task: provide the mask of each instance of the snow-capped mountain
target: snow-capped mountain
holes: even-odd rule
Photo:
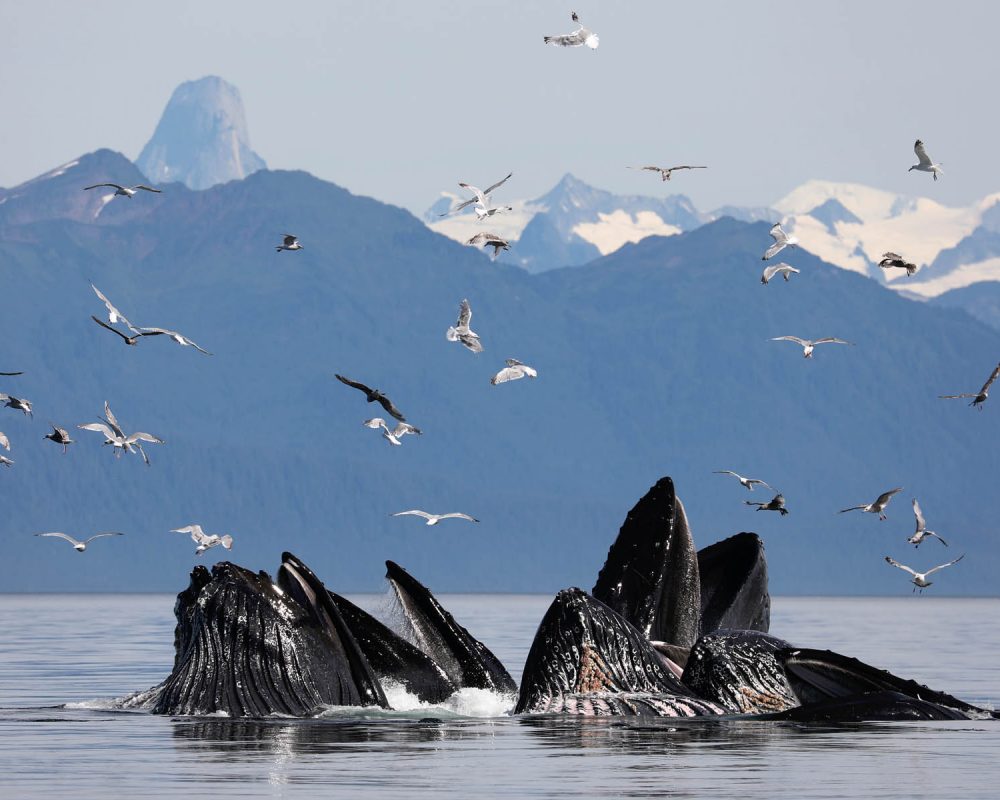
[[[265,161],[251,149],[244,109],[239,90],[219,77],[210,76],[183,83],[175,89],[151,138],[135,163],[140,169],[153,182],[182,182],[191,189],[200,190],[235,179],[241,179],[266,167]]]
[[[534,273],[558,267],[578,265],[615,251],[627,242],[636,242],[651,235],[669,236],[698,227],[712,218],[696,210],[688,198],[682,195],[672,195],[661,198],[615,194],[591,186],[567,173],[553,189],[541,197],[525,201],[509,201],[510,183],[498,191],[493,203],[512,205],[513,211],[493,216],[488,223],[479,223],[471,209],[458,215],[441,217],[459,197],[445,192],[425,214],[424,219],[433,230],[462,242],[486,228],[505,237],[518,240],[518,246],[500,257]]]

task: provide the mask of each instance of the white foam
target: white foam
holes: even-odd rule
[[[382,685],[390,708],[384,709],[369,707],[343,706],[329,707],[321,713],[319,717],[348,717],[419,718],[428,716],[460,718],[494,718],[508,716],[512,711],[517,698],[513,695],[484,689],[468,688],[460,689],[442,702],[437,704],[422,701],[401,684],[385,680]]]

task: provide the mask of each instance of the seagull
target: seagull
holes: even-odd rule
[[[458,341],[465,347],[475,353],[481,353],[483,349],[480,338],[470,327],[472,312],[468,299],[463,299],[460,304],[460,311],[457,321],[454,326],[449,327],[446,332],[446,339],[453,342]]]
[[[105,415],[106,423],[102,422],[83,424],[76,426],[80,429],[102,433],[105,437],[104,445],[113,444],[116,457],[120,457],[122,453],[131,453],[138,450],[147,466],[151,463],[140,442],[161,444],[165,441],[151,434],[141,431],[126,435],[106,401],[105,406]]]
[[[981,411],[982,405],[988,398],[988,393],[990,388],[993,383],[1000,375],[1000,365],[999,363],[978,393],[967,393],[944,396],[938,396],[943,399],[974,398],[970,406],[978,406]]]
[[[109,300],[92,282],[91,287],[100,300],[104,303],[108,312],[108,316],[109,322],[113,325],[122,322],[135,334],[139,334],[139,329],[134,326]]]
[[[756,511],[777,511],[783,516],[789,513],[784,505],[785,499],[779,491],[771,500],[766,503],[750,501],[744,501],[744,505],[757,506]]]
[[[571,15],[571,20],[580,26],[570,34],[544,37],[544,43],[564,47],[578,47],[583,45],[596,50],[599,45],[599,37],[583,26],[582,25],[575,10]]]
[[[46,532],[44,533],[36,533],[35,536],[46,537],[54,537],[63,539],[71,543],[76,551],[82,553],[86,550],[88,544],[95,539],[104,537],[125,535],[120,532],[102,532],[94,535],[82,541],[77,540],[73,537],[61,532]]]
[[[24,414],[33,417],[32,406],[31,401],[14,397],[0,392],[0,402],[3,402],[5,407],[9,407],[18,410],[22,410]]]
[[[192,340],[178,332],[168,329],[156,327],[141,327],[139,336],[150,336],[165,335],[177,343],[182,346],[191,346],[200,352],[207,355],[213,355],[209,351],[205,350]]]
[[[849,511],[858,510],[869,513],[877,513],[881,521],[887,519],[884,511],[893,496],[902,490],[901,486],[882,493],[873,503],[843,509],[838,513],[844,513]]]
[[[500,250],[510,250],[510,245],[507,240],[495,233],[478,233],[467,241],[465,245],[471,245],[480,246],[484,245],[493,247],[494,251],[491,257],[494,261]]]
[[[480,199],[477,192],[477,197],[463,201],[446,212],[438,215],[442,217],[456,213],[475,203],[479,203]],[[492,192],[501,186],[511,177],[513,173],[509,173],[506,177],[495,183],[490,186],[482,192],[483,197],[488,200]],[[461,186],[465,184],[458,184]]]
[[[772,226],[769,232],[775,243],[767,249],[765,253],[762,257],[762,260],[768,260],[777,254],[787,246],[796,246],[799,241],[797,237],[793,236],[788,236],[783,230],[779,222]]]
[[[885,252],[877,265],[882,269],[897,268],[901,268],[906,270],[907,276],[911,276],[918,271],[918,267],[913,263],[907,262],[899,255],[893,252]]]
[[[390,431],[384,419],[377,417],[365,421],[361,424],[369,428],[378,429],[380,426],[383,430],[383,436],[392,445],[397,446],[401,446],[401,437],[408,434],[417,435],[422,435],[422,431],[414,426],[404,422],[399,422],[394,429]]]
[[[908,171],[918,170],[932,173],[934,181],[938,181],[938,174],[943,174],[942,165],[933,163],[927,153],[923,142],[918,139],[914,145],[914,150],[919,163],[910,167]]]
[[[8,467],[12,466],[14,463],[14,461],[4,456],[0,455],[0,465]]]
[[[931,585],[932,582],[927,580],[927,577],[935,572],[958,563],[964,556],[964,554],[950,562],[939,565],[923,573],[919,573],[911,568],[896,561],[887,555],[884,560],[891,565],[901,569],[907,572],[913,576],[912,581],[915,587],[914,591],[920,588],[921,594],[923,589]]]
[[[442,520],[452,518],[461,519],[476,523],[479,523],[478,519],[464,513],[454,512],[443,514],[433,514],[416,509],[393,513],[391,516],[396,517],[409,515],[424,518],[426,521],[426,525],[431,526],[435,525]]]
[[[510,358],[504,360],[507,366],[491,378],[491,385],[496,385],[511,381],[520,379],[526,377],[533,378],[537,378],[537,371],[516,359]]]
[[[799,274],[801,271],[793,267],[786,263],[783,262],[765,267],[761,279],[761,283],[766,285],[775,275],[780,273],[786,282],[790,280],[790,274]]]
[[[811,358],[815,346],[819,344],[826,343],[854,344],[835,337],[825,337],[818,340],[806,340],[793,336],[781,336],[779,337],[772,337],[771,341],[791,341],[797,343],[803,347],[805,358]]]
[[[233,541],[233,537],[227,534],[220,536],[216,534],[205,534],[200,525],[194,524],[178,529],[172,529],[171,532],[186,533],[190,534],[192,539],[198,546],[194,553],[199,556],[207,550],[213,547],[220,545],[228,550],[232,549]]]
[[[98,317],[91,315],[92,320],[102,327],[114,333],[123,339],[126,344],[131,346],[135,346],[139,338],[145,334],[140,333],[130,336],[123,333],[99,319]]]
[[[712,472],[715,474],[727,474],[736,477],[740,484],[744,486],[747,490],[752,491],[755,484],[761,485],[773,490],[773,488],[763,480],[752,478],[746,478],[733,471],[727,470],[720,470]]]
[[[631,167],[627,168],[645,171],[652,171],[660,173],[662,182],[671,180],[671,172],[679,170],[704,169],[709,167],[705,166],[680,165],[667,168],[651,166]]]
[[[280,252],[283,250],[294,251],[303,249],[303,246],[299,242],[297,236],[290,234],[283,234],[283,244],[276,246],[276,252]]]
[[[913,499],[912,504],[916,522],[915,534],[906,541],[917,546],[928,536],[932,536],[938,539],[943,545],[947,546],[947,542],[935,532],[926,529],[926,524],[921,509],[917,500]]]
[[[460,182],[458,185],[475,193],[476,197],[476,202],[475,213],[480,221],[495,214],[513,210],[512,206],[506,206],[490,207],[488,198],[483,191],[470,184]]]
[[[155,193],[161,193],[161,190],[144,185],[138,185],[131,187],[127,187],[113,183],[102,183],[83,188],[86,190],[102,187],[116,188],[116,190],[113,196],[125,196],[130,199],[136,194],[138,190],[143,190]]]
[[[372,389],[362,383],[354,381],[339,374],[335,374],[336,378],[343,383],[351,387],[359,390],[365,393],[367,398],[367,402],[378,402],[388,413],[401,422],[406,422],[405,418],[402,413],[394,405],[390,399],[377,389]]]
[[[73,443],[76,441],[71,439],[67,430],[53,425],[52,424],[53,432],[45,435],[43,438],[51,440],[58,444],[62,445],[64,454],[66,454],[68,449],[68,444]]]
[[[6,434],[0,431],[0,447],[3,447],[5,450],[10,451],[10,443],[8,438]]]

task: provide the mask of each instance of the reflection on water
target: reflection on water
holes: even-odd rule
[[[0,742],[2,798],[211,797],[215,800],[252,797],[459,798],[699,797],[901,799],[915,796],[995,798],[1000,780],[1000,725],[986,721],[828,724],[757,722],[704,718],[692,720],[497,716],[504,705],[473,702],[449,708],[416,708],[403,713],[372,710],[362,718],[343,708],[312,720],[156,717],[140,711],[120,711],[104,700],[159,683],[172,665],[172,596],[0,597]],[[996,705],[1000,699],[1000,636],[996,631],[1000,602],[993,600],[774,599],[773,630],[796,644],[839,650],[974,702]],[[516,678],[549,597],[464,596],[442,598],[458,619],[492,647]],[[371,609],[382,597],[357,598]]]

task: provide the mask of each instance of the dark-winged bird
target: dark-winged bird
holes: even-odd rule
[[[373,389],[359,382],[354,381],[346,377],[336,373],[335,376],[339,381],[366,394],[367,402],[378,402],[385,410],[388,413],[398,420],[404,422],[406,421],[402,413],[394,405],[390,399],[377,389]]]

